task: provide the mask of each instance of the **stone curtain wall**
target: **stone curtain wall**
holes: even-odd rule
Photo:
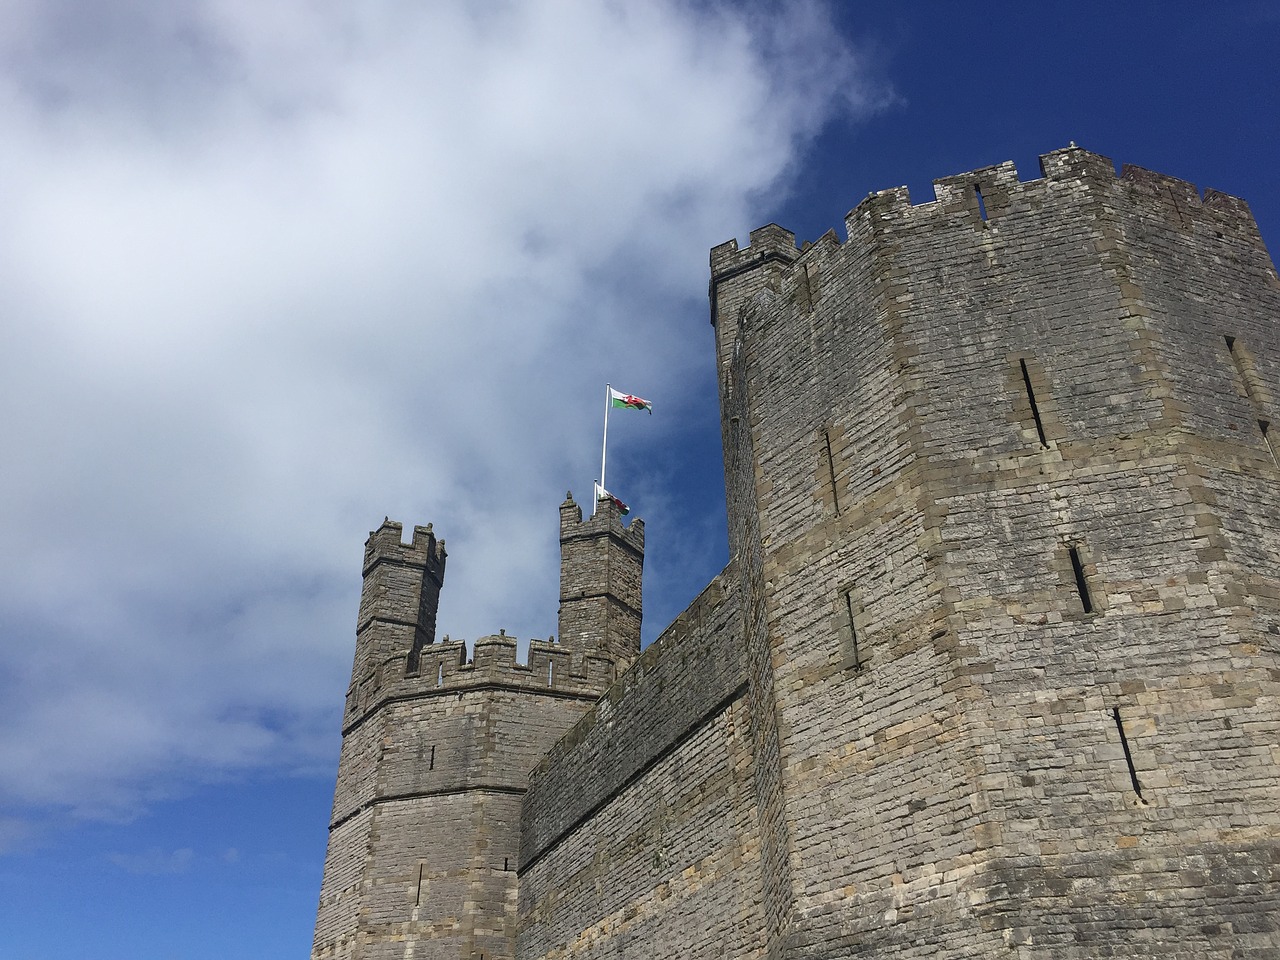
[[[518,956],[556,958],[680,957],[695,960],[764,957],[765,943],[760,912],[757,817],[752,786],[748,711],[740,698],[715,715],[563,839],[552,852],[521,873]]]
[[[745,680],[742,663],[741,626],[733,575],[723,571],[642,655],[640,659],[548,754],[531,775],[522,840],[522,863],[526,865],[541,856],[579,822],[647,769],[652,763],[739,695]]]
[[[938,181],[935,202],[912,207],[904,189],[874,195],[849,216],[847,244],[830,235],[787,260],[774,228],[758,234],[773,262],[751,273],[752,249],[727,245],[712,252],[724,394],[749,429],[750,461],[729,453],[731,533],[758,525],[761,560],[753,590],[763,594],[778,734],[778,772],[793,903],[772,941],[779,956],[828,957],[855,950],[899,956],[1019,955],[1086,958],[1112,953],[1187,956],[1274,956],[1280,820],[1274,573],[1280,530],[1276,462],[1268,443],[1280,298],[1273,268],[1242,202],[1137,169],[1117,178],[1110,161],[1073,148],[1043,157],[1044,179],[1023,183],[1009,164]]]
[[[519,900],[519,956],[573,958],[633,956],[755,957],[763,947],[759,918],[758,841],[740,617],[732,573],[718,576],[556,748],[533,775],[524,807]]]

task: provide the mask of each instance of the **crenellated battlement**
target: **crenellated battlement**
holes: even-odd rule
[[[595,515],[585,520],[579,507],[568,494],[559,511],[562,554],[560,641],[530,641],[527,661],[517,659],[517,640],[503,632],[475,640],[469,657],[465,642],[435,639],[437,611],[446,561],[445,540],[436,538],[431,525],[415,526],[411,543],[402,542],[403,524],[386,519],[369,537],[364,550],[364,584],[357,627],[357,650],[343,724],[350,729],[387,702],[479,687],[499,687],[594,699],[639,652],[644,524],[639,518],[624,527],[618,506],[607,500],[598,504]]]
[[[1075,218],[1083,211],[1099,224],[1112,222],[1119,207],[1129,211],[1131,225],[1141,220],[1141,230],[1155,229],[1203,236],[1234,260],[1248,260],[1256,272],[1275,284],[1275,272],[1247,202],[1212,189],[1202,191],[1187,181],[1127,164],[1118,173],[1112,159],[1072,145],[1040,156],[1040,178],[1022,180],[1014,163],[1005,162],[935,179],[932,200],[915,204],[906,185],[871,193],[846,215],[844,241],[832,231],[797,248],[794,234],[773,223],[751,232],[749,245],[742,247],[733,239],[711,249],[710,320],[715,327],[724,388],[728,387],[727,368],[743,312],[755,298],[794,297],[805,313],[812,311],[821,295],[823,263],[836,270],[834,257],[870,257],[883,239],[910,231],[966,231],[977,237],[995,238],[1008,231],[1052,227],[1056,208]],[[953,242],[965,242],[959,233]]]
[[[721,310],[732,316],[741,302],[741,297],[735,294],[743,285],[733,282],[738,279],[777,283],[783,272],[789,269],[799,256],[794,233],[775,224],[770,224],[750,231],[748,247],[740,249],[735,238],[715,247],[711,250],[711,276],[709,282],[709,294],[711,305],[711,324],[716,327]]]
[[[386,664],[383,683],[369,689],[366,701],[349,703],[344,725],[347,729],[387,703],[492,688],[594,700],[616,679],[617,667],[609,658],[570,651],[553,640],[529,640],[527,657],[522,661],[518,654],[518,639],[503,632],[475,639],[469,654],[467,642],[446,638],[423,647],[413,655],[396,658]]]
[[[846,241],[864,239],[868,225],[906,218],[931,218],[941,214],[994,224],[998,218],[1038,208],[1046,191],[1076,188],[1124,189],[1148,199],[1153,213],[1177,210],[1180,216],[1201,216],[1216,229],[1230,228],[1258,238],[1257,225],[1245,200],[1211,189],[1201,190],[1193,183],[1126,163],[1118,175],[1113,160],[1072,145],[1040,156],[1040,178],[1022,180],[1014,163],[1009,161],[933,180],[934,198],[914,204],[906,185],[872,192],[848,214],[845,221]],[[742,247],[733,239],[713,247],[710,256],[713,325],[718,317],[717,288],[722,284],[766,266],[796,268],[810,247],[826,246],[823,241],[840,243],[833,232],[798,250],[794,234],[774,223],[751,231],[748,246]]]
[[[641,955],[813,960],[849,954],[912,960],[1006,957],[1011,949],[1045,960],[1122,956],[1271,958],[1280,939],[1273,908],[1280,851],[1276,636],[1280,633],[1280,398],[1280,282],[1244,201],[1071,146],[1040,157],[1040,178],[1024,180],[1009,161],[937,179],[929,202],[913,203],[906,186],[872,193],[812,244],[773,223],[711,250],[711,293],[723,431],[730,563],[642,654],[639,648],[644,522],[625,523],[615,502],[559,505],[561,568],[557,637],[525,642],[502,631],[467,642],[434,635],[445,542],[387,520],[370,538],[313,960],[392,956],[549,960]]]
[[[907,218],[933,217],[941,213],[995,225],[998,218],[1038,209],[1048,192],[1075,189],[1125,190],[1149,199],[1152,212],[1167,213],[1174,206],[1190,216],[1203,215],[1217,230],[1226,226],[1257,236],[1257,226],[1246,201],[1208,188],[1203,193],[1191,182],[1126,163],[1118,175],[1113,160],[1072,145],[1040,156],[1041,177],[1022,181],[1014,163],[1007,162],[935,179],[933,200],[913,204],[908,189],[904,186],[873,192],[848,214],[845,225],[849,239],[861,236],[868,222]]]
[[[444,540],[435,538],[432,523],[425,526],[414,526],[411,543],[402,542],[403,524],[385,518],[383,524],[370,534],[365,546],[363,571],[366,576],[377,563],[389,561],[421,566],[429,570],[436,580],[442,580],[447,554]]]
[[[630,582],[631,568],[637,581],[643,554],[644,522],[623,526],[616,505],[603,503],[587,522],[571,499],[560,517],[573,588],[583,594],[565,603],[576,612],[565,644],[551,638],[523,643],[503,631],[468,642],[434,635],[446,557],[443,540],[437,541],[431,527],[415,527],[411,543],[402,543],[403,525],[386,520],[367,540],[354,665],[342,726],[343,743],[313,957],[345,957],[357,925],[372,942],[391,934],[403,942],[405,907],[410,904],[415,937],[433,924],[468,926],[466,956],[509,957],[515,931],[510,908],[515,893],[519,814],[529,770],[615,679],[632,623],[638,649],[639,586]],[[349,873],[359,857],[377,866],[373,883]],[[470,881],[484,863],[484,883]]]
[[[478,638],[469,657],[465,642],[446,639],[420,651],[417,671],[406,675],[404,692],[429,692],[434,689],[455,691],[467,687],[498,685],[524,688],[539,691],[551,690],[579,694],[589,691],[595,696],[614,679],[615,671],[612,661],[603,657],[579,654],[564,648],[553,640],[529,640],[526,659],[521,661],[518,655],[518,639],[503,632]]]
[[[932,200],[914,205],[905,186],[872,193],[812,244],[773,223],[710,251],[731,562],[642,654],[639,647],[645,522],[624,523],[616,502],[559,505],[561,568],[557,637],[527,641],[505,634],[435,641],[435,607],[444,573],[444,540],[388,521],[371,533],[313,960],[406,955],[574,960],[598,956],[873,957],[930,960],[1033,954],[1040,960],[1139,955],[1272,957],[1280,935],[1272,918],[1280,847],[1280,773],[1275,766],[1280,547],[1279,281],[1245,201],[1071,146],[1042,156],[1037,180],[1005,162],[934,180]]]
[[[385,518],[380,527],[370,533],[365,545],[362,568],[363,584],[356,628],[357,642],[351,682],[347,697],[345,723],[351,723],[383,698],[383,691],[404,675],[404,663],[414,661],[419,650],[434,642],[439,595],[443,584],[447,556],[444,539],[437,540],[430,525],[414,527],[411,543],[402,543],[403,525]]]
[[[755,267],[767,262],[778,261],[790,263],[798,254],[795,233],[772,223],[750,231],[749,246],[740,249],[735,238],[712,248],[711,255],[712,278],[717,280],[727,274],[749,267]]]
[[[1245,202],[1070,146],[1040,157],[1040,178],[1023,180],[1010,162],[935,179],[930,201],[915,204],[906,186],[867,195],[845,218],[846,240],[823,239],[780,262],[776,226],[758,248],[723,244],[711,251],[712,307],[721,390],[731,555],[739,569],[751,726],[762,918],[771,956],[812,959],[858,951],[874,957],[996,957],[1011,946],[1053,960],[1145,952],[1197,957],[1221,948],[1260,956],[1277,943],[1275,926],[1254,945],[1221,927],[1196,927],[1197,909],[1228,918],[1248,894],[1211,874],[1168,874],[1163,864],[1199,858],[1271,864],[1280,834],[1272,711],[1233,694],[1253,680],[1272,633],[1280,539],[1275,431],[1280,283]],[[631,740],[614,705],[664,661],[647,653],[535,773],[527,806],[521,908],[547,957],[562,930],[540,916],[578,893],[566,880],[586,845],[632,829],[624,814],[644,804],[630,779],[610,821],[578,798]],[[900,899],[931,872],[929,890],[950,875],[985,899],[981,924],[945,889],[931,904]],[[688,751],[648,799],[657,806],[723,747]],[[1222,796],[1249,808],[1266,843],[1244,850]],[[1209,723],[1252,728],[1232,745],[1202,737]],[[675,831],[661,822],[651,848],[665,858]],[[1144,851],[1120,864],[1113,854],[1127,843]],[[636,701],[671,698],[671,683]],[[1095,925],[1101,911],[1120,919],[1113,929]],[[672,867],[708,862],[702,849]]]
[[[602,500],[597,504],[595,514],[583,520],[581,506],[575,502],[570,491],[560,506],[560,538],[562,544],[568,541],[606,535],[612,538],[633,552],[643,555],[645,522],[638,518],[624,526],[620,509],[612,501]]]

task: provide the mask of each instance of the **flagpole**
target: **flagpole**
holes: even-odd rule
[[[600,482],[600,486],[602,490],[608,489],[605,484],[606,479],[605,474],[607,447],[607,432],[608,418],[611,396],[611,385],[606,383],[606,401],[604,415],[604,425],[602,447],[602,460]],[[593,495],[593,506],[592,515],[594,515],[598,499],[598,495]]]

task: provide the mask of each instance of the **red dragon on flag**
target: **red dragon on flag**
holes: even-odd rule
[[[640,410],[652,413],[652,403],[642,398],[614,390],[610,386],[609,391],[612,408],[622,408]]]

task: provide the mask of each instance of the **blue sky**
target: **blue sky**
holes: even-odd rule
[[[555,627],[556,508],[567,487],[585,501],[597,471],[604,382],[652,399],[655,416],[612,418],[608,485],[647,521],[646,639],[652,639],[727,559],[706,286],[708,247],[772,220],[815,240],[869,192],[906,183],[916,203],[930,200],[932,179],[1011,159],[1025,179],[1037,176],[1037,155],[1069,143],[1247,198],[1273,251],[1280,235],[1279,5],[1262,3],[901,4],[533,3],[340,5],[313,2],[5,0],[0,38],[0,317],[0,441],[0,871],[0,956],[7,960],[306,957],[317,899],[354,625],[362,540],[384,517],[434,525],[451,549],[439,630],[466,639],[498,631],[545,638]]]

